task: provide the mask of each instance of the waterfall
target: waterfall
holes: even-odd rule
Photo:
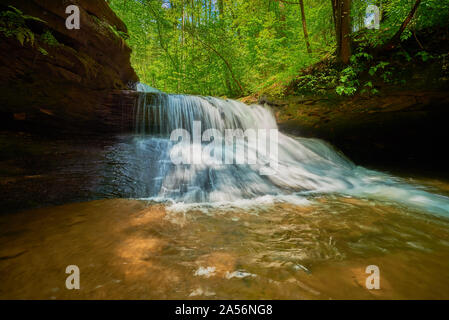
[[[248,106],[242,103],[231,100],[226,100],[210,97],[205,97],[181,95],[171,95],[161,93],[157,94],[141,94],[137,105],[136,120],[136,133],[141,134],[156,134],[169,135],[173,130],[182,129],[192,132],[193,121],[200,121],[203,129],[216,129],[224,133],[225,129],[246,129],[251,128],[256,129],[277,128],[276,121],[269,110],[261,106],[256,105]]]
[[[206,97],[157,93],[142,93],[135,109],[136,156],[140,164],[135,180],[144,185],[139,194],[139,198],[169,200],[175,203],[213,204],[265,201],[275,201],[304,202],[306,198],[316,194],[334,194],[359,197],[383,201],[388,201],[438,214],[449,215],[449,198],[441,195],[433,194],[418,186],[414,186],[396,177],[357,166],[329,144],[318,139],[311,139],[289,136],[281,133],[277,133],[277,168],[274,174],[262,175],[260,170],[267,166],[270,155],[260,150],[265,144],[250,144],[248,139],[237,139],[236,146],[227,145],[223,136],[227,130],[233,129],[276,130],[277,126],[275,118],[269,108],[258,105],[249,106],[237,101]],[[263,154],[255,163],[245,164],[227,164],[212,161],[205,163],[173,163],[171,155],[178,142],[169,138],[174,130],[182,129],[191,134],[195,133],[195,122],[201,127],[202,133],[210,129],[223,135],[214,139],[214,143],[196,142],[198,148],[208,146],[211,158],[222,160],[223,153],[245,150],[247,156]],[[189,152],[196,151],[194,142],[186,146]],[[268,136],[266,144],[273,143]]]
[[[136,89],[138,92],[151,93],[162,93],[158,89],[151,87],[143,83],[137,83],[136,88]]]

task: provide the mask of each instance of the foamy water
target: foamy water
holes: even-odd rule
[[[224,136],[226,129],[257,130],[263,129],[270,130],[277,128],[276,121],[270,109],[260,105],[249,106],[237,101],[206,97],[159,94],[142,94],[135,111],[137,135],[133,141],[135,149],[135,157],[138,164],[138,182],[146,185],[140,189],[145,189],[146,194],[139,193],[138,198],[169,203],[169,209],[175,211],[185,211],[193,208],[205,210],[209,208],[237,208],[266,205],[285,202],[297,205],[308,205],[312,195],[329,194],[337,194],[389,202],[426,211],[435,214],[449,216],[449,197],[431,193],[423,187],[409,184],[396,177],[357,166],[326,142],[316,139],[308,139],[290,136],[279,133],[277,137],[277,168],[275,174],[271,175],[260,174],[271,160],[265,149],[261,152],[259,143],[256,148],[245,139],[237,140],[235,149],[245,150],[247,158],[262,155],[255,164],[223,164],[222,156],[231,150],[221,139],[216,143],[196,142],[199,146],[193,144],[186,146],[192,150],[208,147],[208,155],[218,161],[204,161],[200,164],[174,164],[170,156],[174,146],[179,147],[176,142],[170,140],[170,133],[177,129],[183,129],[193,135],[195,121],[200,122],[202,130],[213,129]],[[269,136],[266,144],[274,143]]]

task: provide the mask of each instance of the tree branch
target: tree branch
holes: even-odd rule
[[[413,18],[415,13],[417,10],[421,2],[421,0],[416,0],[416,1],[412,9],[407,17],[402,24],[400,28],[397,32],[391,39],[384,47],[384,49],[389,50],[393,49],[400,40],[401,35],[408,25]]]

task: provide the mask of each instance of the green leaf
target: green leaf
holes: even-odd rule
[[[22,46],[24,45],[25,35],[24,33],[20,32],[19,31],[16,35],[17,40],[19,41]]]
[[[339,95],[343,95],[344,91],[345,91],[345,87],[341,86],[338,86],[336,89],[336,93]]]
[[[22,16],[23,14],[24,13],[20,10],[11,5],[9,5],[8,8],[9,8],[15,12],[17,14]]]

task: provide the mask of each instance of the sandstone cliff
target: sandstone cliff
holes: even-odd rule
[[[122,113],[118,91],[131,89],[138,78],[130,64],[130,50],[125,41],[127,30],[124,24],[109,7],[106,1],[76,0],[68,2],[64,0],[2,0],[0,6],[2,13],[9,12],[12,17],[1,16],[3,26],[11,22],[14,26],[7,28],[9,33],[0,32],[0,110],[2,130],[27,130],[40,132],[44,131],[57,133],[87,131],[98,132],[117,131],[120,124]],[[80,30],[70,30],[66,29],[66,7],[72,3],[80,8]],[[124,106],[132,104],[132,100]]]

